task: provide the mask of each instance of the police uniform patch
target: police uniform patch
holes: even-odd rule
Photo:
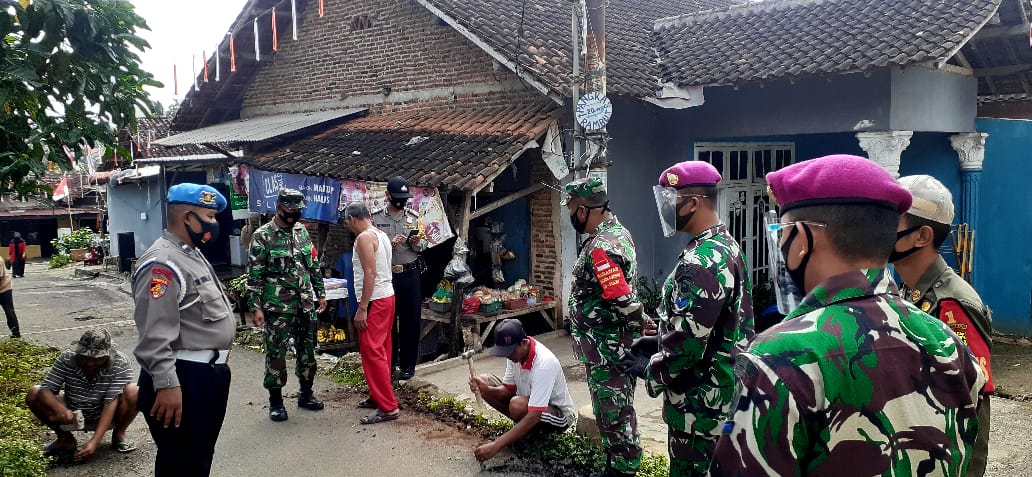
[[[911,292],[910,302],[916,302],[922,298],[920,297],[924,294],[919,290],[915,290]]]
[[[209,191],[201,191],[200,193],[199,202],[206,205],[216,205],[216,195]]]
[[[161,298],[167,291],[169,283],[169,280],[160,274],[154,273],[152,276],[150,283],[150,293],[153,299]]]
[[[931,308],[931,303],[928,301],[922,301],[919,305],[920,309],[925,312],[928,312]]]

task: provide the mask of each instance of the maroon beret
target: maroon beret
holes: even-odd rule
[[[714,186],[721,180],[721,175],[714,166],[706,162],[700,161],[684,161],[676,164],[666,169],[659,177],[659,185],[663,187],[671,187],[677,189],[689,187]]]
[[[766,178],[771,194],[780,207],[782,213],[795,208],[819,205],[844,204],[868,204],[886,207],[902,215],[911,207],[912,196],[905,188],[899,185],[887,171],[867,158],[850,155],[831,155],[797,163],[767,174]]]

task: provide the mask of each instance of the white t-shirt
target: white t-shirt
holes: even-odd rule
[[[378,242],[378,246],[374,253],[376,276],[370,300],[376,300],[394,295],[391,267],[392,253],[392,246],[387,235],[374,227],[370,227],[369,231],[374,234]],[[364,269],[361,263],[359,254],[356,248],[352,258],[353,263],[354,285],[357,300],[361,300],[364,283]]]
[[[530,350],[525,365],[506,360],[506,368],[502,383],[511,390],[514,386],[517,395],[529,397],[528,410],[545,412],[550,404],[559,408],[571,421],[575,422],[576,411],[568,390],[566,379],[560,361],[547,347],[530,337]]]

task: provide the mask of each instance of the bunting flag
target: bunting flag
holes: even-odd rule
[[[254,47],[256,59],[256,63],[260,61],[259,35],[257,18],[255,18],[253,22],[254,38]]]
[[[230,69],[231,72],[236,72],[236,66],[234,38],[231,33],[229,41],[230,59],[231,60]]]
[[[62,145],[63,150],[73,168],[76,166],[76,158],[74,152],[66,145]]]
[[[324,0],[319,0],[319,17],[322,18],[324,17]]]
[[[115,167],[118,167],[119,165],[117,150],[118,149],[113,149],[113,159]]]
[[[220,63],[219,46],[217,43],[214,56],[215,66],[215,80],[216,82],[220,81]]]
[[[196,55],[194,52],[192,55],[191,68],[192,66],[192,74],[194,89],[199,91],[199,84],[197,79],[196,62]]]
[[[174,91],[174,95],[178,96],[178,82],[177,67],[174,61],[173,68],[173,77]]]
[[[53,191],[52,200],[57,201],[63,199],[69,196],[70,192],[70,189],[68,184],[67,177],[64,177],[59,184]]]
[[[208,65],[206,51],[202,49],[202,54],[203,82],[205,83],[209,82],[208,73]]]
[[[297,42],[297,23],[296,0],[291,0],[291,10],[292,32],[292,40]]]
[[[278,36],[277,29],[276,12],[275,7],[272,10],[271,18],[272,28],[272,49],[274,52],[278,52]]]

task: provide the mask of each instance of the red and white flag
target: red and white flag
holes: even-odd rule
[[[65,177],[54,190],[52,198],[55,202],[69,196],[70,192],[67,177]]]

